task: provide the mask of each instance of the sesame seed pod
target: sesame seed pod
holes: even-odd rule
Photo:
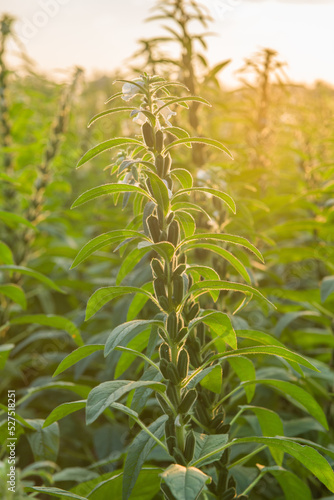
[[[179,241],[179,237],[180,233],[179,226],[178,222],[175,220],[173,220],[169,226],[168,229],[168,233],[167,240],[171,243],[172,243],[174,247],[176,247]]]
[[[167,376],[168,374],[167,378],[175,385],[177,385],[178,384],[180,380],[179,378],[179,374],[176,367],[172,362],[168,363],[166,370]]]
[[[182,400],[177,410],[181,413],[188,413],[191,408],[195,402],[197,398],[197,393],[196,389],[190,389],[182,399]]]
[[[160,362],[159,367],[160,371],[165,379],[169,379],[167,370],[168,362],[168,361],[164,359],[161,359]]]
[[[155,160],[155,164],[158,176],[161,178],[163,178],[164,166],[164,159],[162,155],[160,154],[156,156]]]
[[[163,176],[165,177],[169,174],[171,163],[171,157],[168,153],[167,156],[164,157],[163,170]]]
[[[153,148],[154,146],[155,141],[153,128],[152,128],[151,124],[147,121],[142,125],[142,133],[144,140],[145,143],[148,148]]]
[[[169,399],[173,405],[174,406],[177,408],[179,404],[179,398],[176,387],[173,383],[168,383],[166,393]]]
[[[178,333],[175,340],[177,341],[175,342],[179,342],[178,343],[182,341],[187,334],[188,330],[187,327],[185,327],[181,329]]]
[[[189,322],[196,317],[199,312],[200,308],[200,307],[199,303],[195,303],[190,309],[187,315],[187,318],[188,322]]]
[[[156,142],[156,149],[159,153],[162,151],[164,143],[164,135],[161,129],[156,132],[156,138],[155,136]]]
[[[171,339],[175,339],[178,332],[177,327],[177,318],[176,313],[174,310],[168,315],[167,324],[167,330],[171,338]]]
[[[175,213],[172,210],[167,217],[166,220],[167,224],[170,224],[174,218]]]
[[[189,368],[189,356],[186,350],[187,349],[182,349],[179,353],[177,363],[177,368],[179,375],[180,379],[182,380],[187,377]]]
[[[158,220],[156,216],[150,215],[147,220],[147,222],[151,235],[153,242],[155,243],[159,242],[160,238],[160,230]]]
[[[158,296],[158,300],[159,304],[164,311],[168,311],[169,309],[169,305],[168,300],[166,296]],[[164,340],[168,340],[168,338],[167,337],[160,334]]]
[[[168,405],[166,402],[159,393],[156,393],[156,397],[158,401],[158,402],[162,409],[164,413],[171,416],[173,414],[172,410]]]
[[[217,426],[216,431],[217,434],[227,434],[230,429],[230,425],[229,424],[225,424],[221,423],[221,424]]]
[[[170,436],[166,438],[166,442],[169,454],[172,455],[173,455],[173,451],[176,446],[177,442],[176,443],[176,438],[174,436]]]
[[[194,433],[192,429],[188,434],[186,438],[185,444],[184,455],[187,462],[189,462],[192,460],[194,453],[196,441]]]
[[[152,259],[151,264],[152,269],[156,276],[157,277],[163,277],[164,275],[164,270],[159,260],[157,259]]]
[[[186,269],[186,264],[179,264],[175,270],[174,269],[174,273],[175,277],[177,275],[181,275]]]
[[[235,488],[230,488],[224,492],[221,497],[221,500],[231,500],[236,497],[235,496],[236,493]]]
[[[180,276],[176,275],[175,277],[174,275],[172,279],[173,283],[173,297],[177,305],[181,303],[183,298],[183,280],[182,276]]]
[[[158,297],[163,296],[167,298],[166,293],[164,281],[162,277],[159,277],[155,279],[153,283],[156,296]]]
[[[173,451],[173,455],[177,463],[186,467],[187,463],[184,456],[180,450],[176,447],[174,447]]]
[[[169,345],[166,343],[162,343],[159,349],[159,355],[161,360],[164,359],[168,362],[172,361],[171,360],[171,351]]]

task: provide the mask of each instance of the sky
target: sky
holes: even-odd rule
[[[155,4],[155,0],[28,0],[1,0],[0,11],[17,16],[16,30],[19,39],[26,47],[28,55],[34,59],[42,70],[50,72],[56,77],[65,70],[76,65],[84,67],[89,75],[113,72],[114,68],[122,68],[128,59],[138,48],[137,40],[162,33],[158,23],[143,23],[151,7]],[[233,85],[236,81],[236,70],[242,66],[244,60],[262,47],[277,49],[281,59],[288,63],[287,72],[292,81],[310,84],[316,80],[323,80],[334,85],[334,66],[333,62],[334,44],[334,0],[201,0],[207,6],[214,21],[210,29],[219,35],[209,39],[208,59],[213,64],[231,58],[232,62],[221,76],[227,85]]]

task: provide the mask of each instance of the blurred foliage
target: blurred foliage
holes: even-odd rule
[[[119,498],[121,485],[117,478],[123,464],[125,449],[138,430],[129,427],[127,418],[113,413],[86,427],[82,409],[43,429],[42,424],[54,408],[65,402],[84,399],[93,386],[114,377],[122,360],[122,353],[113,353],[104,361],[102,352],[96,352],[57,378],[52,377],[60,361],[80,344],[103,344],[113,328],[126,320],[130,299],[122,299],[105,307],[93,320],[84,321],[85,303],[96,288],[115,284],[124,254],[101,249],[78,268],[69,270],[79,248],[90,239],[112,229],[124,229],[129,219],[129,207],[119,210],[110,199],[83,205],[80,210],[69,210],[74,199],[84,190],[109,181],[110,171],[105,169],[105,156],[76,171],[77,160],[90,147],[109,138],[131,134],[136,130],[132,122],[116,114],[86,129],[88,119],[100,111],[113,90],[112,78],[104,77],[88,82],[77,68],[60,85],[32,68],[16,75],[6,63],[6,43],[15,26],[9,17],[2,17],[0,45],[1,128],[0,293],[1,442],[6,444],[7,432],[6,407],[8,389],[16,389],[17,490],[14,496],[6,489],[7,451],[4,444],[0,457],[0,493],[5,500],[28,498],[23,486],[52,485],[86,496],[100,480],[115,477],[114,498]],[[159,2],[157,16],[184,29],[176,34],[169,30],[168,38],[176,40],[181,59],[166,57],[167,38],[142,41],[148,67],[164,75],[171,72],[212,104],[212,108],[178,109],[174,125],[192,127],[198,134],[222,140],[233,153],[234,163],[213,149],[176,150],[175,166],[189,168],[198,183],[227,191],[237,203],[237,216],[232,216],[212,199],[195,198],[195,203],[213,215],[208,219],[203,212],[195,212],[197,226],[207,231],[232,233],[246,237],[262,251],[266,264],[259,263],[248,254],[235,252],[251,276],[252,283],[276,305],[276,310],[261,309],[255,300],[231,317],[235,329],[267,332],[317,365],[319,373],[304,369],[304,377],[277,358],[261,356],[252,359],[257,378],[295,382],[317,400],[327,417],[329,432],[300,407],[267,385],[257,385],[251,404],[279,411],[286,436],[296,436],[301,444],[307,439],[331,451],[330,455],[322,451],[332,466],[334,447],[333,373],[334,267],[334,144],[332,120],[334,108],[334,89],[321,81],[308,88],[288,81],[277,53],[267,49],[249,57],[240,75],[240,84],[235,90],[226,89],[217,76],[222,67],[208,68],[205,42],[188,26],[192,15],[201,16],[194,2]],[[256,500],[298,497],[320,499],[331,498],[329,491],[298,462],[285,455],[286,466],[302,481],[307,490],[289,476],[281,479],[278,471],[268,471],[254,487],[249,498]],[[246,489],[258,474],[258,464],[273,463],[268,448],[232,469],[238,493]],[[214,266],[222,279],[236,280],[234,268],[201,247],[193,250],[196,262]],[[262,435],[256,415],[246,410],[234,421],[233,436]],[[225,394],[239,385],[244,376],[239,366],[226,363],[223,368]],[[237,416],[240,406],[249,404],[249,394],[242,390],[227,400],[226,413]],[[220,292],[217,304],[206,303],[230,315],[235,300],[228,292]],[[131,283],[140,286],[148,280],[147,269],[142,262],[132,270]],[[148,477],[138,478],[136,499],[161,498],[144,489]],[[157,465],[164,458],[151,452],[152,489],[157,485]],[[123,378],[136,379],[142,374],[140,363],[128,365]],[[245,445],[234,447],[230,458],[236,461],[254,449]],[[141,417],[148,424],[158,415],[153,402]],[[185,3],[196,13],[181,18]],[[254,345],[249,339],[239,339],[240,348]],[[148,318],[151,313],[147,306],[140,315]],[[111,166],[116,154],[108,153]],[[193,44],[202,46],[202,54]],[[49,498],[41,493],[36,498]]]

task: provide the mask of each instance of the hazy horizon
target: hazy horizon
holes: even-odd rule
[[[138,49],[137,39],[160,34],[159,22],[144,24],[144,19],[148,16],[150,7],[155,4],[155,0],[128,0],[124,2],[97,0],[93,2],[74,0],[33,0],[26,2],[19,0],[2,0],[1,11],[17,16],[16,31],[19,39],[25,46],[27,52],[43,71],[56,75],[72,66],[82,66],[90,76],[97,74],[109,74],[124,65],[126,60]],[[208,38],[208,51],[206,55],[212,65],[226,59],[232,58],[232,62],[222,74],[222,80],[229,86],[236,84],[235,71],[241,67],[244,59],[263,47],[270,47],[279,53],[280,59],[287,62],[286,70],[292,82],[311,84],[318,79],[334,85],[334,66],[328,63],[334,48],[334,31],[331,26],[334,15],[334,0],[315,1],[309,0],[201,0],[207,6],[214,21],[210,27],[210,31],[216,32],[218,36]]]

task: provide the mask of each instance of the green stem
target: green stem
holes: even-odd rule
[[[261,451],[263,451],[267,446],[268,445],[263,445],[256,449],[252,452],[248,454],[236,461],[228,465],[227,468],[228,470],[238,465],[247,461],[252,457]]]
[[[242,493],[242,495],[247,495],[253,488],[261,479],[264,475],[265,475],[266,471],[262,472],[260,472],[260,473],[257,477]]]

